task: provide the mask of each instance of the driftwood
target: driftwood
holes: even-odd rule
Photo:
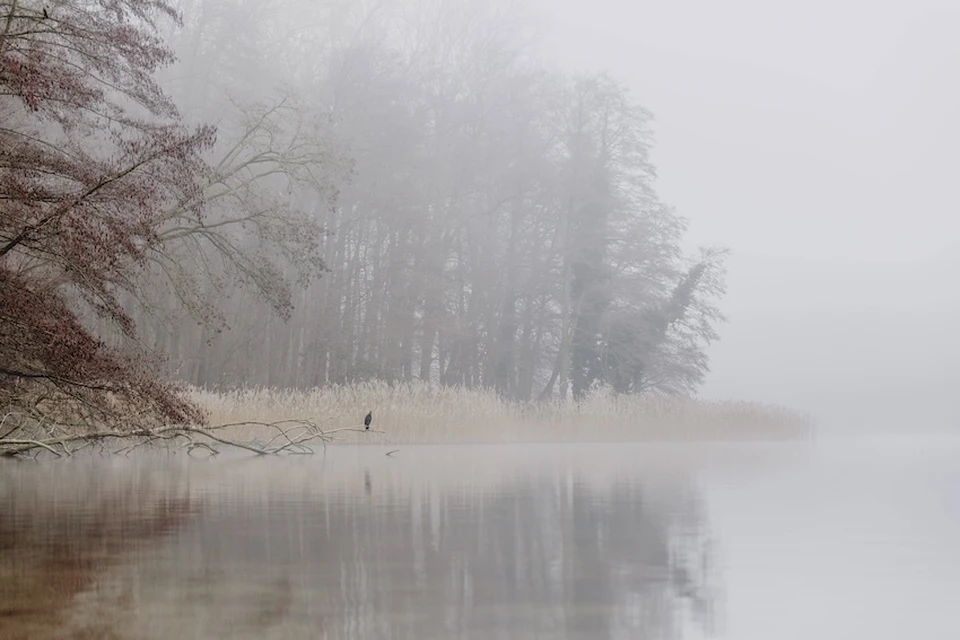
[[[271,455],[290,454],[307,455],[314,454],[317,444],[324,448],[348,432],[375,434],[383,441],[383,432],[358,428],[339,428],[323,430],[313,421],[296,419],[271,422],[240,422],[209,426],[171,426],[151,429],[86,431],[81,427],[68,425],[32,425],[27,436],[22,419],[20,425],[9,427],[9,415],[0,420],[0,457],[15,457],[50,453],[57,457],[71,456],[86,448],[99,447],[101,451],[124,455],[143,447],[163,445],[192,454],[200,449],[211,455],[217,455],[222,447],[241,449],[257,455]],[[271,436],[266,440],[241,440],[227,437],[226,430],[252,427],[261,429]]]

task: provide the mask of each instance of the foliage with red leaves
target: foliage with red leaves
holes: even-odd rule
[[[157,424],[192,424],[204,422],[203,413],[189,401],[177,387],[159,379],[145,368],[145,363],[124,356],[109,349],[82,326],[74,313],[59,296],[36,292],[24,278],[0,266],[0,354],[4,355],[0,368],[0,405],[10,410],[15,407],[36,417],[63,424],[94,426],[108,425],[116,429],[153,426]]]
[[[57,419],[92,424],[116,418],[183,423],[203,420],[201,414],[177,389],[152,377],[145,364],[111,351],[79,321],[85,307],[118,326],[127,336],[135,336],[135,325],[118,298],[123,291],[136,291],[138,275],[150,250],[160,243],[159,230],[168,209],[190,203],[190,214],[202,221],[202,198],[195,197],[208,170],[201,154],[215,142],[211,127],[184,128],[176,109],[154,79],[154,71],[174,60],[158,33],[158,20],[180,20],[172,4],[164,0],[65,0],[48,9],[38,2],[0,0],[0,409],[23,409]]]

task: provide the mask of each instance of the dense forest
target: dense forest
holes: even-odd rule
[[[724,282],[723,249],[683,253],[684,219],[656,196],[651,117],[623,84],[604,74],[571,77],[539,58],[520,4],[502,1],[440,0],[233,0],[55,0],[51,2],[0,0],[0,406],[58,419],[108,420],[133,407],[144,420],[191,421],[201,416],[175,381],[214,388],[254,385],[298,389],[376,379],[491,389],[518,401],[578,398],[600,385],[622,394],[695,392],[708,370],[706,348],[717,336]]]

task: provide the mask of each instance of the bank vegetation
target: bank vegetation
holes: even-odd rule
[[[355,429],[354,415],[373,408],[400,441],[418,441],[600,432],[678,437],[757,434],[791,421],[775,409],[691,401],[709,371],[708,346],[719,338],[726,252],[722,247],[684,248],[685,220],[656,194],[651,115],[626,85],[603,73],[570,75],[538,58],[520,2],[451,0],[316,3],[311,0],[116,0],[111,2],[0,0],[0,435],[5,453],[69,450],[125,434],[152,443],[171,438],[190,450],[223,438],[228,422],[266,422],[278,440],[266,448],[289,452],[332,441],[322,425],[337,415],[338,429]],[[270,388],[215,395],[193,389]]]

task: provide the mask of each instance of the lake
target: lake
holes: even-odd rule
[[[265,459],[223,454],[213,459],[191,459],[184,455],[89,456],[51,463],[0,463],[0,638],[486,638],[729,638],[738,640],[960,638],[960,438],[880,438],[797,445],[691,445],[641,444],[405,446],[389,457],[390,446],[331,447],[325,455]]]

